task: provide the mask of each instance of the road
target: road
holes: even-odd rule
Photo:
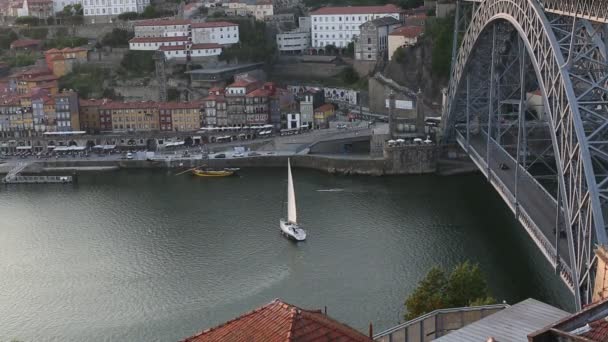
[[[517,188],[517,200],[520,206],[524,208],[530,217],[555,248],[555,238],[554,229],[556,222],[556,214],[557,206],[555,201],[530,174],[526,172],[520,166]],[[516,164],[515,160],[492,140],[490,147],[490,168],[500,179],[514,196],[516,181],[515,176]],[[484,135],[480,134],[478,135],[471,135],[471,146],[485,161],[487,154],[487,142]],[[560,238],[558,247],[560,256],[570,266],[569,252],[566,238]],[[508,168],[504,170],[499,166],[504,163]]]

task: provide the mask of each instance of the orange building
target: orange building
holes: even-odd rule
[[[60,50],[55,48],[45,51],[45,60],[48,67],[53,73],[55,76],[60,77],[72,71],[74,65],[87,62],[87,58],[88,50],[78,47],[76,48],[65,48]]]
[[[100,111],[100,107],[107,103],[112,101],[109,99],[89,99],[91,100],[80,99],[79,102],[80,129],[89,133],[96,134],[101,130]]]
[[[159,103],[151,101],[142,101],[140,102],[109,102],[99,107],[99,112],[104,118],[108,117],[112,125],[112,131],[117,132],[159,131]]]
[[[52,74],[51,70],[44,68],[32,68],[13,74],[9,76],[9,82],[14,91],[21,95],[27,94],[35,88],[41,88],[48,89],[53,94],[57,93],[57,83],[58,77]]]

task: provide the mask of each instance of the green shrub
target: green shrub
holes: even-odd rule
[[[32,39],[38,39],[42,40],[47,38],[48,33],[48,29],[46,28],[41,28],[36,27],[32,28],[28,28],[22,29],[19,31],[21,35],[25,36]]]
[[[24,17],[19,17],[15,19],[15,24],[20,25],[37,26],[39,23],[39,19],[35,17],[29,16],[22,16]]]
[[[123,68],[130,73],[136,75],[144,75],[155,71],[155,62],[153,56],[155,51],[146,51],[130,50],[125,54],[121,63],[122,68]]]
[[[129,31],[122,29],[114,28],[112,31],[103,36],[101,43],[103,46],[120,47],[128,47],[128,43],[131,38],[133,38],[133,33]]]

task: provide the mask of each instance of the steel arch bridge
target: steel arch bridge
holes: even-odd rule
[[[506,202],[522,225],[574,295],[576,309],[590,302],[594,292],[607,289],[594,289],[594,248],[599,244],[607,244],[608,200],[608,49],[608,8],[604,0],[457,0],[452,70],[443,122],[444,142],[455,141],[462,146]]]

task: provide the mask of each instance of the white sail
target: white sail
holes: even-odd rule
[[[295,199],[295,194],[292,176],[289,158],[288,160],[288,215],[288,222],[295,223],[297,222],[296,204]]]

